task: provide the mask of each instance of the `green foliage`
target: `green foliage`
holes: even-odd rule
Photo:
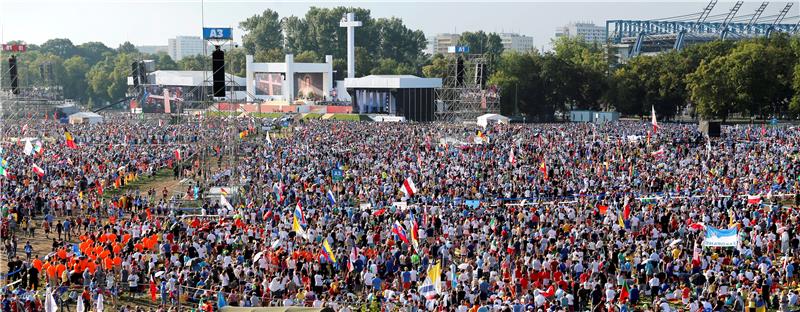
[[[267,50],[273,48],[283,46],[283,36],[281,32],[281,24],[279,18],[278,13],[270,9],[266,9],[261,15],[254,15],[241,22],[238,26],[246,33],[242,36],[243,46],[249,54],[253,54],[257,51]]]

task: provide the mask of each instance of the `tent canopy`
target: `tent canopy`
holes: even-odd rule
[[[491,114],[485,114],[478,117],[477,118],[477,123],[479,126],[486,127],[491,123],[493,123],[508,124],[510,120],[511,119],[502,115],[496,114],[489,113]]]

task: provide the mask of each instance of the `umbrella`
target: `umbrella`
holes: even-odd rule
[[[262,252],[258,252],[256,255],[255,253],[254,260],[252,261],[256,262],[262,257],[263,253],[263,251]]]
[[[683,241],[680,239],[676,239],[674,240],[670,243],[671,248],[672,247],[673,247],[679,243]]]
[[[159,271],[155,273],[155,277],[157,278],[163,276],[165,273],[165,271]]]
[[[459,265],[458,264],[458,269],[464,270],[468,268],[469,268],[469,264],[467,263],[463,263]]]

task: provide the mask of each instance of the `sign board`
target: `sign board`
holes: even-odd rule
[[[342,181],[344,176],[343,171],[339,169],[334,169],[331,171],[332,179],[335,183],[336,182]]]
[[[469,53],[469,47],[467,46],[449,46],[448,49],[448,53]]]
[[[203,40],[233,40],[232,33],[232,28],[211,28],[203,27]]]
[[[27,46],[23,44],[2,44],[2,51],[5,52],[26,52],[27,48]]]

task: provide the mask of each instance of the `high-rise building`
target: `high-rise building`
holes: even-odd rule
[[[584,41],[589,42],[605,43],[606,37],[606,31],[605,27],[596,25],[592,23],[582,22],[575,23],[571,23],[556,29],[555,37],[582,38]]]
[[[460,34],[454,34],[444,33],[435,35],[429,43],[430,49],[431,54],[448,54],[448,47],[457,45],[460,38]]]
[[[200,37],[194,36],[177,36],[176,38],[168,39],[168,53],[173,60],[178,61],[185,57],[189,56],[202,55],[204,52],[205,41]]]
[[[515,33],[499,33],[505,51],[527,52],[534,48],[533,41],[533,37],[522,35]]]

